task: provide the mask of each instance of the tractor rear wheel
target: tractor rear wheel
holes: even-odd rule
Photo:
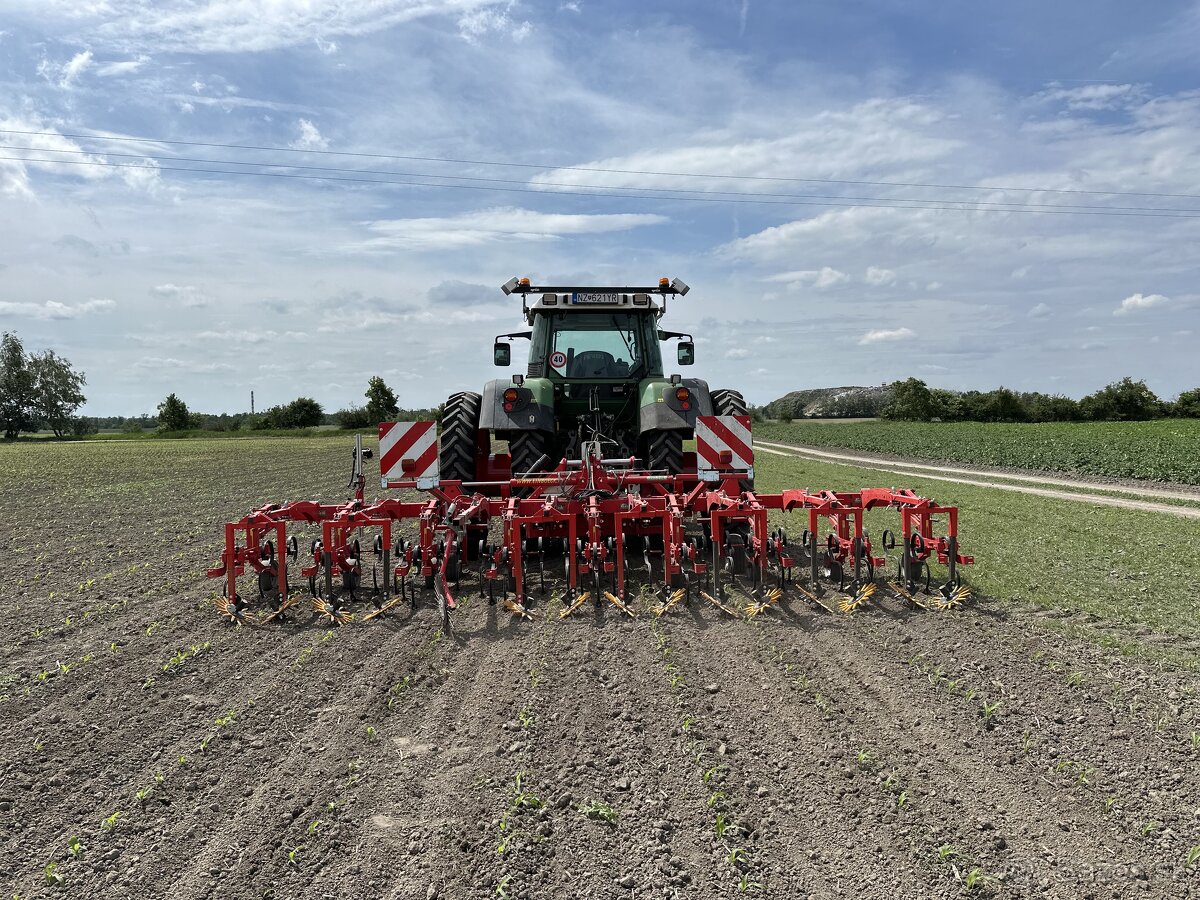
[[[684,432],[676,430],[651,431],[645,438],[645,460],[647,468],[653,470],[664,470],[669,474],[677,474],[683,472],[683,448]]]
[[[748,408],[742,394],[736,390],[728,389],[717,389],[710,394],[714,415],[721,416],[739,415],[743,416],[748,414]],[[742,491],[753,491],[754,484],[753,479],[740,479],[739,484]]]
[[[550,471],[556,468],[559,462],[551,451],[551,435],[541,431],[522,431],[511,434],[508,439],[508,443],[511,460],[511,470],[514,477],[519,477],[534,470],[536,465],[538,471]],[[544,454],[547,459],[541,460]]]
[[[444,406],[441,418],[441,438],[439,454],[440,477],[444,480],[476,481],[476,462],[481,402],[481,395],[473,392],[462,392],[451,395]]]

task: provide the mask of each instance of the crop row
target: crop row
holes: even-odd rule
[[[1200,420],[1177,419],[1142,422],[1051,423],[1021,424],[983,423],[929,423],[878,421],[841,424],[794,423],[762,424],[755,431],[760,438],[801,445],[837,448],[920,459],[1039,471],[1052,471],[1104,477],[1132,478],[1200,485],[1200,458],[1194,451],[1200,440]]]

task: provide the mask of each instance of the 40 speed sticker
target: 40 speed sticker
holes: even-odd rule
[[[561,369],[566,365],[567,359],[566,355],[560,351],[556,351],[550,355],[550,366],[556,369]]]

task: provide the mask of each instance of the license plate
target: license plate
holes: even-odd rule
[[[583,305],[620,304],[620,297],[619,293],[609,293],[577,292],[572,294],[572,303]]]

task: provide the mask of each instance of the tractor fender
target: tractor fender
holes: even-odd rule
[[[529,378],[520,386],[515,386],[509,379],[499,379],[488,382],[482,390],[480,428],[494,432],[539,430],[551,432],[555,431],[553,405],[553,387],[547,379]],[[510,410],[505,410],[504,392],[509,389],[515,389],[518,395]]]
[[[683,379],[679,387],[686,387],[691,393],[688,403],[689,408],[685,410],[675,396],[676,387],[666,379],[651,379],[643,382],[640,393],[639,434],[656,430],[693,430],[697,416],[714,414],[708,384],[703,379]]]

